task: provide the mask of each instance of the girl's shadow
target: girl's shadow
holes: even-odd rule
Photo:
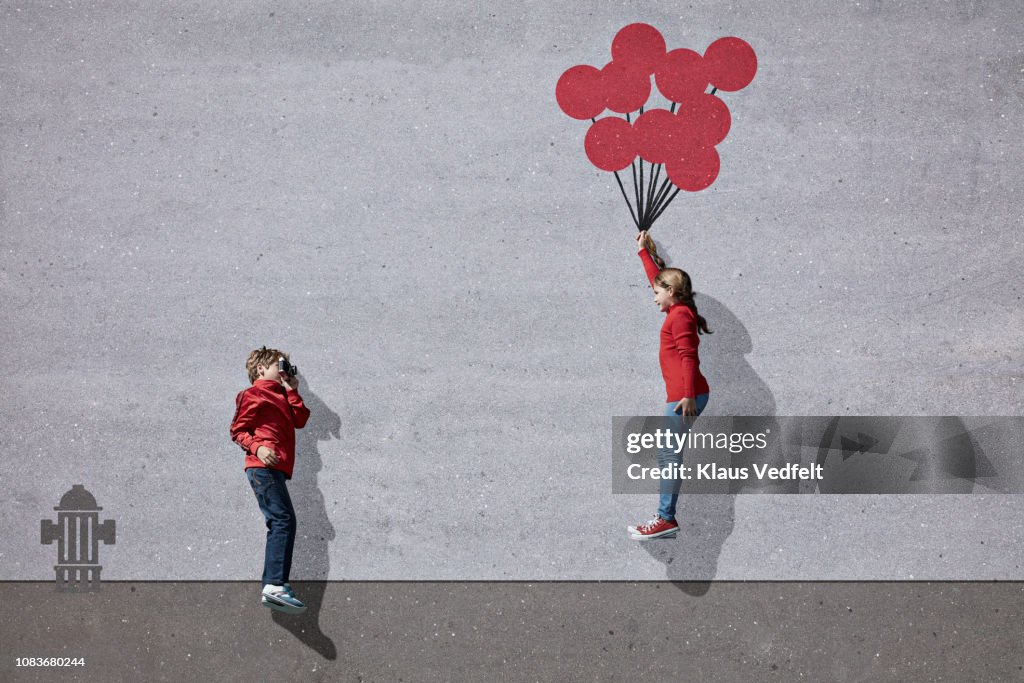
[[[747,361],[746,355],[752,351],[751,338],[742,322],[718,300],[697,292],[695,302],[701,315],[705,317],[714,334],[701,336],[700,352],[702,373],[707,377],[711,388],[709,405],[703,414],[711,416],[769,416],[765,426],[770,427],[776,409],[773,394]],[[735,488],[732,493],[680,495],[677,514],[680,529],[675,539],[656,539],[639,543],[649,554],[665,565],[667,578],[678,588],[691,595],[705,595],[717,571],[718,557],[734,526]]]
[[[317,480],[322,467],[322,460],[318,450],[318,442],[340,438],[340,417],[323,403],[310,388],[307,379],[303,375],[302,397],[311,414],[306,426],[296,432],[296,464],[293,478],[289,483],[289,490],[296,513],[298,529],[293,555],[293,567],[297,574],[312,580],[292,581],[297,597],[307,604],[307,611],[300,615],[287,615],[276,611],[272,613],[275,622],[290,632],[300,641],[330,661],[337,658],[336,645],[320,628],[320,612],[329,574],[329,560],[328,545],[335,537],[335,532],[327,513],[325,501]]]

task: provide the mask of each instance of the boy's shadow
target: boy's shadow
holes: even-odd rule
[[[713,334],[701,336],[700,355],[702,372],[708,379],[711,389],[709,405],[703,414],[710,416],[768,416],[763,426],[772,427],[776,408],[773,394],[747,361],[746,355],[752,351],[752,341],[743,323],[717,299],[696,292],[695,302],[701,315],[706,318]],[[707,593],[715,576],[722,547],[734,528],[735,496],[739,486],[723,483],[721,493],[699,494],[680,494],[677,512],[680,529],[675,539],[657,539],[639,543],[650,555],[665,565],[667,578],[679,589],[691,595],[699,596]]]
[[[323,403],[310,388],[307,379],[303,375],[302,397],[311,414],[306,426],[296,432],[296,464],[294,477],[289,483],[289,490],[296,513],[298,532],[293,553],[293,566],[305,580],[291,582],[298,596],[308,607],[302,615],[288,615],[275,611],[271,615],[275,622],[292,633],[296,638],[328,660],[337,659],[336,645],[320,628],[320,612],[329,574],[329,560],[328,545],[336,536],[328,515],[324,497],[316,480],[322,467],[322,460],[318,450],[318,442],[340,438],[340,417]]]

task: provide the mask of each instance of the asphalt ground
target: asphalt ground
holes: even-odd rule
[[[248,582],[103,582],[98,593],[59,593],[52,582],[4,582],[9,617],[0,622],[0,677],[5,681],[184,681],[623,681],[1024,681],[1021,623],[1024,616],[1024,583],[936,582],[707,582],[703,583],[543,582],[295,582],[294,588],[310,607],[303,616],[273,613],[259,604],[259,585]],[[17,657],[81,657],[84,665],[64,668],[15,667]]]

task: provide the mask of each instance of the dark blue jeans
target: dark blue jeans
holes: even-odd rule
[[[295,514],[286,485],[286,476],[282,471],[266,468],[251,467],[246,469],[246,475],[253,490],[266,521],[267,531],[264,568],[262,579],[263,584],[281,585],[289,581],[289,576],[297,524]]]

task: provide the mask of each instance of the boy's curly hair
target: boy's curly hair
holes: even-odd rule
[[[246,368],[250,382],[253,383],[258,376],[257,365],[269,366],[278,362],[280,356],[290,360],[289,355],[284,352],[264,346],[260,348],[252,351],[249,355],[246,362]]]

